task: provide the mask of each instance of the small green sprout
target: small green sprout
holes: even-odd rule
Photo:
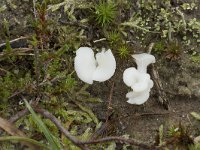
[[[123,45],[118,49],[118,53],[121,58],[125,58],[130,54],[129,49],[127,45]]]
[[[107,2],[102,1],[101,0],[99,4],[95,6],[95,18],[98,24],[102,26],[105,26],[113,22],[116,16],[117,11],[116,9],[116,5],[111,2]]]
[[[156,42],[153,48],[153,50],[156,54],[160,54],[164,52],[165,48],[165,43],[163,41],[160,41]]]
[[[170,128],[169,128],[168,132],[168,136],[169,138],[173,138],[176,139],[177,143],[176,141],[177,146],[180,145],[184,146],[184,145],[186,146],[192,144],[194,144],[193,141],[192,137],[191,139],[189,128],[185,126],[180,123],[179,124],[178,126],[173,126]]]
[[[166,58],[170,60],[175,60],[179,58],[182,50],[181,44],[176,40],[171,42],[170,41],[167,45],[166,52]]]
[[[119,40],[120,42],[120,36],[119,32],[115,31],[112,31],[105,34],[105,35],[107,39],[111,45],[114,44],[116,44]]]

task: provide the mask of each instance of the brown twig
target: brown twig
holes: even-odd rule
[[[15,48],[11,49],[14,51],[8,53],[6,52],[2,52],[1,51],[0,56],[4,56],[10,54],[14,54],[18,52],[20,54],[21,53],[22,54],[30,51],[34,51],[32,50],[34,49],[25,47],[23,48]]]
[[[108,120],[107,122],[103,123],[99,129],[98,129],[91,135],[90,140],[90,141],[98,139],[100,137],[107,136],[109,131],[112,130],[113,126],[114,125],[116,120]]]
[[[159,97],[158,99],[159,103],[161,103],[164,107],[164,108],[168,110],[169,108],[169,102],[167,98],[166,94],[163,89],[162,83],[159,77],[159,75],[155,65],[153,64],[151,64],[152,68],[151,69],[151,75],[153,80],[155,84],[155,86],[158,92]],[[148,46],[148,51],[146,51],[150,54],[154,45],[155,45],[154,43],[150,43],[149,48]]]
[[[95,144],[107,142],[113,141],[122,143],[129,144],[143,148],[148,149],[154,149],[155,147],[156,146],[152,146],[139,141],[134,139],[127,139],[123,137],[112,136],[114,137],[107,137],[100,139],[91,141],[83,142],[83,144]]]
[[[33,0],[33,12],[35,20],[36,20],[37,16],[36,4],[36,0]]]
[[[107,132],[109,132],[113,127],[114,122],[112,118],[113,114],[114,113],[110,111],[114,108],[111,107],[112,102],[112,98],[114,86],[114,82],[112,82],[111,90],[110,91],[108,101],[107,110],[106,121],[102,124],[100,128],[95,131],[90,138],[90,140],[95,140],[99,137],[106,134],[107,136]]]
[[[135,139],[127,139],[123,137],[120,137],[115,136],[111,137],[107,137],[96,140],[84,142],[82,143],[88,145],[93,144],[97,144],[101,143],[114,141],[117,142],[121,143],[128,144],[140,147],[141,148],[152,150],[161,150],[168,145],[178,142],[176,141],[178,140],[177,137],[172,138],[162,143],[161,145],[157,146],[153,145],[149,145],[140,141],[139,141]]]
[[[158,90],[159,97],[158,99],[159,101],[165,108],[166,109],[168,110],[169,108],[169,101],[168,101],[166,93],[164,91],[161,80],[160,81],[159,75],[155,66],[156,65],[152,65],[151,73],[153,81],[154,81],[157,92]]]
[[[26,53],[34,50],[30,48],[14,48],[14,50],[13,48],[11,52],[0,52],[0,61],[5,59],[10,56],[16,55],[17,56],[34,56],[34,54],[32,53]]]
[[[29,113],[29,112],[27,108],[24,109],[20,111],[9,119],[8,121],[11,123],[13,123],[20,119],[21,118]]]
[[[85,146],[84,145],[83,143],[76,138],[70,134],[70,132],[63,127],[60,122],[56,117],[46,110],[44,109],[38,108],[34,108],[34,110],[46,118],[50,119],[59,129],[69,140],[77,146],[81,148],[83,150],[88,150],[90,149]]]
[[[177,137],[174,137],[162,143],[161,145],[157,146],[156,147],[157,150],[162,150],[163,149],[168,145],[173,144],[178,142],[178,141]]]
[[[17,38],[10,41],[8,42],[11,44],[17,41],[24,39],[28,39],[28,37],[26,37],[22,36],[22,37]],[[0,48],[6,46],[6,42],[1,44],[0,43]]]
[[[40,114],[44,117],[47,118],[53,122],[58,128],[70,141],[83,150],[89,150],[89,149],[86,145],[96,144],[100,143],[109,142],[113,141],[116,142],[124,143],[136,146],[143,148],[152,150],[153,149],[161,149],[169,144],[174,142],[174,140],[172,139],[168,141],[167,141],[161,145],[158,146],[150,145],[147,144],[142,142],[135,139],[127,139],[123,137],[117,137],[117,136],[101,138],[102,139],[92,140],[92,139],[88,141],[82,141],[71,135],[71,133],[66,129],[65,129],[57,118],[49,112],[47,110],[33,106],[32,106],[35,111]],[[27,109],[25,109],[19,112],[14,116],[9,119],[9,122],[14,122],[18,120],[20,118],[28,114],[29,113]]]
[[[88,29],[89,28],[85,25],[81,24],[78,22],[68,22],[63,20],[59,20],[59,22],[65,25],[73,26],[80,27],[84,29]]]
[[[11,123],[13,123],[20,119],[22,117],[28,114],[29,113],[27,108],[23,110],[18,112],[18,113],[11,117],[8,121]],[[3,132],[0,128],[0,136]]]
[[[12,95],[7,98],[10,99],[16,96],[17,96],[25,91],[28,87],[32,86],[32,84],[29,84],[27,85],[22,89],[13,93]]]
[[[108,105],[107,110],[108,108],[107,113],[106,123],[108,121],[110,114],[110,110],[112,110],[111,103],[112,105],[112,99],[114,86],[114,82],[113,81],[111,88],[108,101]]]
[[[46,118],[50,119],[59,129],[63,134],[77,146],[84,150],[89,150],[85,145],[95,144],[100,143],[112,141],[118,142],[125,143],[137,146],[148,149],[154,149],[155,147],[156,146],[149,145],[142,142],[138,141],[134,139],[128,139],[121,137],[108,137],[96,140],[86,141],[81,141],[76,138],[70,134],[70,132],[63,127],[60,122],[56,117],[46,110],[44,109],[38,108],[34,108],[34,110]]]

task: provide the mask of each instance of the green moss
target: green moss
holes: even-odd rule
[[[164,52],[166,47],[163,41],[158,41],[160,42],[156,42],[153,48],[153,52],[157,53],[155,54],[160,54]]]
[[[200,55],[193,55],[195,56],[191,56],[191,60],[196,63],[200,63]]]
[[[32,40],[27,42],[30,50],[22,54],[20,50],[13,49],[10,42],[12,35],[10,29],[10,22],[5,18],[1,35],[4,37],[3,42],[6,42],[6,49],[1,53],[0,60],[0,98],[2,102],[0,105],[0,115],[8,118],[25,107],[21,104],[21,98],[25,97],[29,100],[39,99],[38,105],[52,112],[72,134],[78,138],[88,140],[90,136],[99,125],[99,121],[89,104],[91,105],[102,102],[99,98],[93,97],[87,90],[88,86],[80,83],[74,71],[74,65],[73,60],[75,55],[75,51],[81,46],[101,47],[111,48],[117,53],[116,57],[125,59],[129,56],[131,48],[138,44],[142,47],[147,47],[151,41],[157,41],[153,47],[153,51],[160,56],[165,55],[171,59],[179,57],[180,53],[183,52],[182,46],[187,48],[192,45],[199,45],[200,27],[198,19],[194,18],[184,17],[186,11],[193,11],[196,6],[192,3],[183,4],[175,9],[170,0],[166,0],[161,2],[157,0],[140,0],[134,3],[127,1],[116,0],[102,1],[95,5],[93,1],[82,0],[78,1],[69,0],[65,1],[61,0],[46,0],[42,3],[37,2],[36,8],[37,14],[36,18],[32,18],[32,24],[28,26],[28,30],[35,29],[30,32]],[[17,123],[18,126],[23,126],[27,135],[36,139],[42,142],[46,142],[44,136],[34,122],[32,116],[28,116],[20,119]],[[61,134],[52,122],[41,117],[42,120],[50,130],[54,136],[58,138],[67,148],[78,149],[72,143]],[[114,149],[115,143],[93,146],[92,149],[107,148]],[[180,130],[176,131],[176,128],[171,128],[171,136],[175,135],[180,135]],[[192,61],[200,63],[200,56],[191,56]],[[92,42],[105,37],[106,39],[103,44]],[[184,40],[177,44],[174,39],[182,39]],[[3,13],[8,10],[1,11],[6,7],[0,7],[0,12]],[[90,17],[92,11],[94,18]],[[98,25],[93,25],[95,21]],[[162,41],[171,41],[166,43]],[[37,75],[37,67],[39,72]]]
[[[118,52],[119,56],[122,58],[127,58],[130,53],[129,48],[127,45],[123,45],[119,47]]]
[[[106,2],[102,0],[103,1],[99,1],[101,2],[95,6],[95,18],[98,24],[102,26],[104,26],[108,25],[113,22],[116,16],[117,11],[116,6],[112,1],[110,1]]]
[[[105,36],[107,40],[108,40],[111,45],[112,47],[112,45],[116,45],[121,39],[120,33],[117,31],[112,31],[105,33]]]

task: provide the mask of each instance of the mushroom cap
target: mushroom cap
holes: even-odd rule
[[[149,95],[149,91],[147,91],[139,93],[136,94],[136,93],[132,91],[128,93],[127,92],[126,96],[128,99],[128,101],[127,102],[131,104],[132,104],[140,105],[144,103],[148,100],[150,93]]]
[[[123,74],[123,80],[126,85],[132,88],[132,91],[126,94],[126,96],[128,99],[127,103],[139,105],[142,104],[148,100],[150,94],[150,90],[153,86],[153,82],[150,78],[150,75],[146,73],[142,73],[137,70],[133,67],[130,67],[125,70]]]
[[[155,57],[152,55],[147,53],[144,53],[140,54],[135,54],[131,56],[135,59],[137,65],[138,71],[145,73],[146,73],[147,66],[152,63],[155,63]]]
[[[93,76],[93,80],[101,82],[105,81],[112,77],[114,75],[116,67],[116,62],[114,57],[110,49],[109,50],[100,52],[96,54],[97,67],[95,71],[94,72]]]
[[[145,53],[141,54],[136,54],[131,56],[135,59],[135,60],[137,64],[137,69],[133,67],[126,69],[123,74],[123,80],[126,85],[132,88],[132,91],[126,94],[126,96],[128,99],[127,103],[139,105],[145,103],[148,99],[150,95],[150,90],[153,86],[153,82],[150,78],[150,76],[151,75],[147,74],[147,66],[151,63],[155,63],[155,57],[152,55]]]
[[[138,64],[139,63],[144,63],[148,65],[151,63],[155,63],[155,57],[152,55],[147,53],[144,53],[140,54],[135,54],[131,56],[136,60],[137,66]]]
[[[95,71],[96,67],[96,61],[94,57],[94,53],[92,49],[88,47],[80,47],[76,52],[76,56],[74,62],[75,71],[76,71],[78,77],[83,81],[89,84],[92,84],[93,83],[93,79],[92,79],[94,71]]]
[[[148,84],[148,88],[145,90],[141,92],[132,91],[126,94],[126,98],[128,98],[128,101],[127,102],[131,104],[141,105],[141,104],[145,103],[148,99],[150,95],[150,90],[153,86],[153,81],[151,80],[149,80]]]
[[[128,68],[124,71],[123,76],[123,80],[126,85],[130,87],[136,82],[136,79],[133,77],[138,74],[138,71],[133,67],[129,67],[131,68]]]
[[[138,92],[139,92],[143,91],[147,89],[149,85],[150,75],[145,73],[141,73],[133,67],[129,67],[131,68],[128,68],[124,71],[123,76],[123,80],[125,84],[133,89],[133,91]]]

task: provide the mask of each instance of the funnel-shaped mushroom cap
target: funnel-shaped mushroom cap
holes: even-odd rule
[[[107,80],[113,76],[116,68],[116,62],[114,57],[110,49],[109,50],[100,52],[96,54],[97,67],[95,71],[94,72],[93,76],[93,80],[97,81],[102,82]]]
[[[74,62],[75,70],[79,78],[83,81],[89,84],[92,84],[93,82],[93,74],[96,68],[96,62],[94,57],[94,53],[92,49],[88,47],[80,47],[76,52],[76,56]]]
[[[127,92],[126,98],[127,96],[128,100],[127,102],[131,104],[133,104],[140,105],[144,103],[148,100],[149,96],[149,92],[147,92],[137,93],[137,95],[133,92],[129,92],[128,94]]]
[[[141,92],[138,92],[132,91],[126,94],[126,96],[128,99],[128,101],[127,102],[131,104],[141,105],[141,104],[145,103],[148,99],[150,95],[150,90],[153,86],[153,81],[151,80],[149,80],[148,84],[148,88],[145,90]]]
[[[126,69],[123,74],[123,80],[126,85],[132,88],[134,92],[140,92],[146,90],[148,87],[149,82],[150,78],[149,74],[143,73],[141,73],[133,67],[129,67],[131,68]]]
[[[146,73],[147,71],[147,66],[152,63],[155,63],[155,57],[152,55],[147,53],[144,53],[140,54],[136,54],[131,56],[135,59],[135,60],[137,64],[137,68],[139,72],[140,71],[142,73]]]

